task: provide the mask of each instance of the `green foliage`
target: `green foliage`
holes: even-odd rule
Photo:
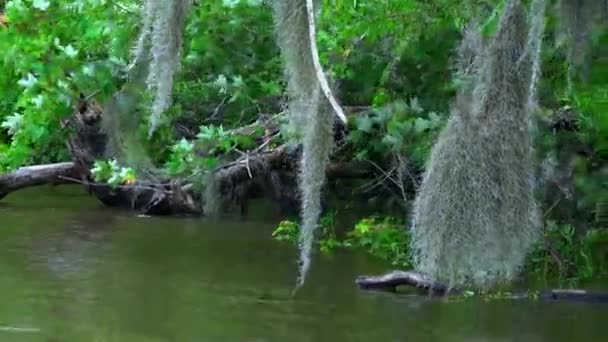
[[[121,10],[112,2],[93,0],[69,1],[65,0],[48,1],[13,0],[6,3],[6,14],[10,21],[9,28],[0,28],[0,120],[3,130],[0,134],[0,169],[9,169],[25,164],[66,160],[65,141],[67,130],[61,128],[60,121],[71,113],[80,91],[86,95],[99,90],[105,95],[115,90],[123,66],[135,17]],[[123,5],[129,6],[132,1],[122,1]]]
[[[344,245],[348,247],[359,248],[365,250],[372,255],[384,260],[389,261],[393,266],[397,266],[404,269],[410,269],[412,266],[411,258],[408,250],[410,237],[408,232],[404,229],[405,223],[390,217],[371,217],[360,220],[355,226],[354,230],[348,233]]]
[[[498,1],[487,1],[482,7],[472,2],[458,2],[446,0],[425,1],[421,0],[396,1],[381,0],[377,1],[338,2],[324,1],[322,24],[318,39],[323,61],[330,67],[330,72],[341,88],[343,101],[353,104],[372,104],[382,106],[393,101],[404,98],[418,97],[424,107],[437,111],[445,111],[448,105],[448,101],[454,91],[450,84],[450,51],[454,49],[459,36],[459,30],[483,8]]]
[[[320,232],[318,242],[321,252],[327,253],[344,245],[338,239],[335,230],[335,219],[336,213],[332,212],[324,215],[320,218]],[[293,221],[285,220],[280,222],[276,229],[272,233],[273,238],[279,241],[287,241],[296,244],[300,233],[300,225]]]
[[[218,166],[220,161],[220,156],[228,155],[234,151],[247,150],[253,146],[255,137],[250,135],[240,135],[229,131],[225,131],[223,126],[203,125],[197,135],[195,140],[189,141],[184,138],[172,145],[170,153],[165,164],[165,168],[169,175],[173,177],[187,177],[207,171],[212,170]]]
[[[389,154],[396,153],[400,154],[406,153],[412,162],[423,165],[427,159],[433,142],[439,130],[444,124],[444,119],[434,112],[425,112],[421,107],[417,99],[413,98],[409,103],[402,101],[396,101],[391,105],[381,107],[364,116],[357,117],[352,125],[352,130],[348,137],[356,159],[384,160]]]
[[[286,220],[280,222],[276,229],[273,231],[272,236],[275,239],[279,241],[286,241],[296,243],[300,228],[297,222]]]
[[[176,85],[175,100],[181,105],[182,115],[178,121],[189,123],[209,118],[212,122],[221,121],[228,125],[250,120],[252,116],[262,113],[279,112],[277,97],[281,95],[283,86],[280,57],[275,43],[271,9],[261,1],[233,1],[229,3],[223,0],[202,1],[192,9],[186,30],[182,78]]]
[[[135,171],[128,167],[121,167],[116,160],[109,160],[105,161],[96,161],[91,170],[91,174],[96,182],[104,182],[115,188],[120,185],[127,185],[135,183],[137,181],[137,177]]]
[[[350,248],[363,250],[375,257],[389,262],[394,266],[408,269],[412,266],[408,250],[409,246],[409,235],[403,228],[405,223],[391,217],[371,217],[360,220],[355,226],[353,230],[348,232],[344,239],[338,239],[335,230],[335,213],[323,215],[320,221],[320,233],[318,239],[318,244],[321,251],[326,253],[338,248]],[[279,241],[297,242],[300,226],[292,221],[282,221],[272,234],[273,238]]]

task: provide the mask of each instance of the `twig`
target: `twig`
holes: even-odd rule
[[[222,98],[222,101],[218,104],[214,110],[214,112],[205,120],[207,121],[216,120],[216,116],[218,115],[220,110],[225,104],[228,98],[228,96],[226,96]]]
[[[123,5],[119,3],[115,0],[110,0],[109,2],[121,10],[132,15],[139,16],[137,17],[141,16],[141,14],[137,12],[135,12],[129,9]]]
[[[371,164],[375,167],[386,176],[385,179],[389,179],[391,181],[396,185],[399,186],[398,182],[394,179],[392,177],[390,173],[392,173],[393,170],[395,170],[395,168],[392,169],[388,172],[382,169],[382,168],[372,161],[368,159],[364,160]]]
[[[247,171],[248,173],[249,178],[252,179],[253,179],[252,173],[250,168],[249,161],[249,155],[247,155],[246,158],[245,162]]]
[[[543,218],[546,218],[550,212],[554,209],[557,204],[561,201],[562,197],[559,197],[545,212],[543,216]]]
[[[171,194],[172,191],[150,186],[140,185],[118,185],[114,188],[129,189],[141,189],[152,190],[157,192],[161,192],[165,194]],[[88,182],[69,177],[62,176],[58,176],[58,178],[66,180],[85,185],[90,186],[110,186],[110,185],[103,183]]]

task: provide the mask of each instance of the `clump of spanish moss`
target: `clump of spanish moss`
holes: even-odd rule
[[[479,40],[472,33],[466,34],[461,51],[477,54],[472,60],[480,61],[479,68],[472,68],[475,87],[471,94],[462,91],[446,127],[433,148],[428,166],[414,205],[411,248],[416,269],[435,280],[452,285],[471,285],[481,288],[486,288],[511,279],[517,272],[530,246],[538,237],[539,221],[538,211],[533,192],[533,158],[530,110],[529,104],[532,57],[538,58],[537,54],[528,54],[529,45],[525,12],[519,0],[510,0],[502,15],[497,32],[484,52],[466,47]]]
[[[310,23],[314,21],[314,17],[309,17],[310,12],[310,3],[307,10],[307,0],[284,0],[273,2],[278,43],[284,60],[284,66],[288,81],[290,128],[302,132],[303,154],[300,165],[299,184],[302,205],[301,210],[301,227],[299,240],[300,256],[300,267],[297,288],[303,284],[310,266],[312,246],[321,211],[321,191],[325,181],[325,169],[328,163],[333,141],[333,117],[329,108],[328,98],[324,97],[318,77],[318,70],[315,66],[313,55],[316,51],[311,47],[311,40],[315,36],[311,29]]]
[[[472,99],[472,94],[478,78],[482,60],[482,55],[485,48],[485,43],[476,23],[471,23],[465,27],[463,34],[463,39],[457,50],[457,57],[455,65],[455,78],[458,82],[459,88],[456,99],[456,103],[453,109],[458,111],[459,115],[470,115]]]
[[[535,0],[532,2],[530,22],[531,22],[527,45],[522,62],[530,63],[531,71],[528,99],[528,110],[532,111],[536,110],[537,104],[537,90],[541,75],[541,57],[543,38],[545,30],[545,14],[547,5],[545,0]]]
[[[219,187],[219,185],[214,172],[209,172],[205,177],[204,186],[204,190],[202,194],[203,204],[203,213],[207,216],[215,216],[220,212],[222,197]]]
[[[315,77],[313,60],[310,51],[310,38],[308,34],[308,17],[304,0],[285,0],[283,1],[273,1],[273,6],[276,29],[277,41],[281,51],[286,76],[288,80],[289,110],[289,129],[295,131],[300,131],[306,124],[312,110],[316,110],[318,96],[312,97],[319,87]]]
[[[154,96],[149,124],[149,136],[153,133],[160,123],[163,113],[171,106],[174,77],[179,68],[183,35],[183,29],[187,10],[190,4],[190,0],[145,0],[142,12],[142,27],[133,53],[134,57],[133,65],[144,61],[148,66],[147,86]]]
[[[104,103],[104,114],[101,128],[107,139],[103,153],[108,158],[114,158],[122,165],[127,165],[136,171],[140,179],[154,180],[156,171],[154,164],[141,140],[137,135],[132,133],[138,131],[140,124],[143,119],[143,113],[139,105],[142,100],[141,85],[145,79],[145,69],[142,65],[138,65],[130,71],[131,82],[124,85],[122,89],[111,97],[108,101]]]
[[[602,0],[560,0],[558,4],[559,31],[557,36],[566,47],[569,66],[568,75],[568,92],[572,94],[574,78],[578,76],[585,77],[589,70],[589,51],[592,31],[596,23],[600,22],[605,24],[608,19],[606,15],[607,2]]]

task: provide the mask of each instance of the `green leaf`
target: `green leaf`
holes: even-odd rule
[[[417,118],[415,121],[414,127],[414,131],[417,133],[421,133],[428,129],[430,129],[432,126],[431,122],[422,118]]]
[[[356,123],[357,129],[362,131],[366,133],[371,133],[373,124],[374,123],[373,119],[368,116],[363,116],[358,118],[357,117]]]

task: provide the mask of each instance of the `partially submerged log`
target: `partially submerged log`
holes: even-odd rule
[[[427,293],[435,295],[444,295],[450,293],[459,293],[460,289],[450,289],[447,285],[434,282],[431,280],[418,273],[409,271],[394,271],[392,272],[377,276],[360,276],[356,279],[356,283],[361,289],[370,290],[381,290],[396,291],[396,287],[404,285],[414,287],[423,290]]]
[[[374,276],[359,276],[355,281],[359,288],[366,290],[379,290],[395,292],[398,286],[408,286],[423,290],[426,293],[440,296],[461,294],[464,290],[456,288],[450,288],[444,284],[433,282],[419,273],[408,271],[393,271],[382,275]],[[596,292],[577,289],[551,289],[538,292],[538,299],[544,301],[578,301],[596,303],[608,303],[608,292]],[[525,292],[507,295],[506,298],[515,299],[521,299],[536,298],[534,294]]]
[[[78,178],[79,174],[73,162],[66,162],[64,163],[50,164],[22,167],[11,173],[0,176],[0,199],[17,190],[29,187],[46,184],[61,184],[71,182],[65,178]]]
[[[596,292],[584,290],[576,289],[553,289],[551,290],[541,291],[539,295],[539,299],[547,301],[577,301],[599,303],[608,303],[608,292]]]

